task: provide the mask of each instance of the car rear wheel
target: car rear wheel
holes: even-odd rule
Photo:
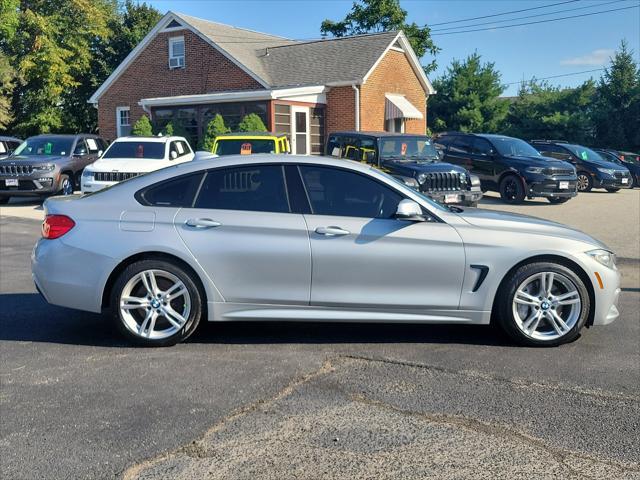
[[[617,188],[606,188],[606,191],[610,193],[615,193],[619,191],[621,189]]]
[[[185,340],[194,332],[200,321],[202,313],[202,300],[203,296],[189,274],[183,268],[171,262],[160,260],[142,260],[127,267],[117,279],[112,290],[111,307],[116,326],[126,337],[141,345],[152,346],[169,346]]]
[[[529,346],[555,346],[573,341],[577,338],[588,317],[590,310],[590,299],[586,286],[579,276],[566,266],[553,263],[542,262],[524,265],[516,270],[504,283],[498,295],[496,306],[499,324],[508,335],[518,343]]]
[[[503,201],[509,204],[519,204],[523,202],[525,198],[525,189],[521,180],[514,175],[508,175],[502,179],[500,183],[500,194]]]
[[[570,198],[571,197],[548,197],[547,200],[552,204],[562,204],[567,202]]]
[[[588,173],[584,172],[580,172],[577,176],[577,188],[579,192],[588,192],[592,190],[593,186],[593,182],[591,177]]]

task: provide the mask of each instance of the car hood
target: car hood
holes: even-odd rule
[[[531,156],[513,156],[509,155],[505,157],[514,162],[527,166],[541,167],[548,168],[555,168],[559,169],[574,168],[570,163],[564,161],[551,158],[547,157]]]
[[[174,164],[175,162],[159,159],[122,158],[124,159],[100,159],[93,163],[88,168],[90,171],[105,172],[145,173],[161,169]]]
[[[50,163],[55,163],[63,161],[67,161],[69,157],[65,156],[43,155],[38,156],[11,156],[4,158],[0,159],[3,165],[5,164],[14,165],[38,165]]]
[[[387,165],[391,164],[399,170],[410,171],[414,172],[417,174],[421,173],[440,172],[451,172],[466,173],[466,169],[460,166],[438,161],[431,163],[411,161],[404,161],[386,160],[383,164]]]
[[[603,160],[599,161],[600,160],[582,160],[582,162],[593,165],[597,168],[604,168],[611,169],[619,171],[626,171],[627,169],[623,166],[619,165],[619,164]]]
[[[506,232],[519,232],[556,237],[574,240],[593,245],[600,248],[610,250],[605,244],[581,231],[556,222],[520,214],[498,211],[482,209],[465,209],[464,211],[456,214],[469,224],[476,227],[494,230],[502,230]]]

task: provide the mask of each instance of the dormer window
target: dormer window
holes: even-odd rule
[[[169,65],[170,69],[183,68],[185,67],[185,46],[184,37],[180,36],[181,37],[173,37],[169,39]]]

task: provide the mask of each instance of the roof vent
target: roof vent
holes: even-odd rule
[[[164,28],[166,29],[175,28],[179,28],[183,26],[180,23],[174,19]]]

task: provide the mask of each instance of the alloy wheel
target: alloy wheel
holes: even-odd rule
[[[589,185],[589,179],[586,175],[582,174],[578,175],[577,182],[577,186],[579,191],[584,191],[588,189]]]
[[[513,298],[512,310],[516,325],[526,336],[536,340],[551,341],[561,338],[574,328],[580,317],[582,302],[577,286],[566,276],[555,272],[541,272],[528,277],[519,285]]]
[[[68,177],[66,177],[63,182],[62,187],[62,194],[65,195],[69,195],[73,194],[73,184],[72,180]]]
[[[121,316],[127,329],[137,336],[145,339],[158,340],[172,336],[184,327],[190,315],[191,307],[191,297],[185,284],[176,276],[164,270],[153,269],[143,271],[135,275],[125,284],[120,297],[119,306]]]

